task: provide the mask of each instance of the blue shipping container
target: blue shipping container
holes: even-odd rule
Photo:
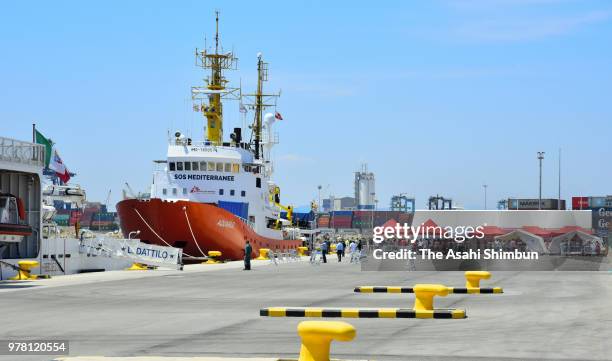
[[[353,212],[353,211],[348,210],[350,211],[333,211],[331,212],[331,216],[352,216]]]
[[[310,222],[314,220],[314,214],[313,212],[305,213],[298,212],[294,212],[293,214],[292,212],[292,216],[295,221],[306,222]],[[288,213],[284,211],[280,213],[281,218],[286,219]]]
[[[228,211],[239,217],[240,217],[244,219],[248,219],[248,203],[237,202],[219,201],[218,206],[219,204],[219,207]]]

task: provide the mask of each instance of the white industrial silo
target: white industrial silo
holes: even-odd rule
[[[374,209],[375,203],[375,178],[373,173],[367,171],[367,164],[363,164],[361,170],[355,173],[355,198],[357,205],[357,209]]]

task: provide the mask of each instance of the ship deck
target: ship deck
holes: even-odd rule
[[[363,285],[412,285],[416,283],[441,283],[451,286],[464,285],[463,274],[458,272],[361,272],[358,266],[332,260],[327,264],[312,266],[306,261],[273,266],[266,261],[254,262],[253,272],[242,272],[240,262],[217,265],[190,265],[183,271],[121,271],[56,277],[52,279],[10,284],[0,282],[0,307],[3,311],[0,340],[51,338],[70,341],[70,355],[140,356],[297,357],[300,348],[295,326],[304,319],[259,317],[259,308],[274,306],[305,306],[412,307],[413,295],[353,293],[353,287]],[[468,318],[460,320],[406,319],[348,319],[358,329],[355,341],[332,344],[332,357],[345,359],[412,360],[612,360],[612,320],[610,316],[612,293],[612,272],[496,272],[486,286],[503,286],[505,293],[500,295],[453,295],[436,299],[436,307],[466,308]],[[54,356],[19,356],[18,360],[51,360]],[[14,360],[15,356],[0,356],[0,360]]]

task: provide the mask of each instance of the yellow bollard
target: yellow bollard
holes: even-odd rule
[[[31,275],[31,269],[39,266],[39,262],[34,260],[25,260],[23,261],[19,261],[18,264],[19,269],[17,275],[8,279],[13,280],[33,280],[37,279],[37,275]]]
[[[465,274],[466,283],[465,287],[469,289],[472,288],[479,288],[480,286],[480,280],[485,279],[490,279],[491,277],[491,273],[486,271],[466,271]]]
[[[331,341],[351,341],[356,336],[356,331],[354,327],[346,322],[336,321],[304,321],[299,324],[297,330],[302,342],[298,361],[330,361],[330,351]]]
[[[132,270],[132,271],[136,270],[138,271],[143,270],[147,270],[149,269],[147,265],[140,263],[133,263],[131,267],[130,267],[125,270]]]
[[[255,258],[255,260],[268,260],[268,254],[270,250],[271,249],[265,248],[260,248],[259,251],[259,257]]]
[[[308,249],[308,247],[305,247],[302,246],[298,247],[298,256],[305,256],[306,252]]]
[[[416,284],[413,288],[415,298],[414,311],[422,311],[426,310],[431,311],[433,310],[433,296],[447,296],[449,293],[449,288],[443,285],[437,284]]]
[[[208,254],[208,260],[204,263],[207,264],[214,264],[221,263],[220,258],[222,254],[220,251],[209,251]]]

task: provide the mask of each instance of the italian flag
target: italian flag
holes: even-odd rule
[[[57,175],[64,184],[68,182],[70,178],[69,172],[67,168],[63,162],[56,149],[53,149],[53,154],[50,161],[49,168],[55,171]]]
[[[47,168],[49,167],[51,155],[52,155],[53,143],[51,139],[47,138],[41,133],[37,130],[35,130],[35,139],[37,144],[40,144],[45,146],[45,167]]]
[[[35,130],[35,138],[37,144],[45,145],[45,167],[55,171],[57,176],[63,183],[67,183],[70,178],[69,172],[58,153],[54,146],[54,144],[51,139],[47,138],[41,133],[37,130]]]

